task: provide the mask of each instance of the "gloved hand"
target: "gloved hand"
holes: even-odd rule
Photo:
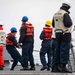
[[[21,46],[18,42],[17,46],[20,50]]]

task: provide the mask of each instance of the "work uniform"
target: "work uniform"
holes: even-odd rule
[[[4,60],[3,53],[5,41],[5,32],[3,31],[3,27],[0,27],[0,70],[3,70],[4,66]]]
[[[40,60],[43,66],[46,67],[46,69],[49,69],[51,65],[51,45],[50,47],[51,43],[51,39],[52,33],[52,28],[48,27],[44,27],[43,30],[40,35],[40,38],[42,41],[41,47],[42,45],[40,52]],[[46,60],[45,56],[47,53],[48,63]],[[48,67],[49,68],[47,68],[47,67]],[[41,68],[41,70],[42,70],[42,69]]]
[[[21,27],[20,30],[20,34],[19,43],[22,43],[22,56],[25,68],[28,69],[29,69],[28,66],[28,60],[30,63],[31,69],[35,66],[34,61],[33,53],[34,43],[34,28],[31,23],[27,22],[23,22]]]
[[[53,20],[52,24],[55,29],[56,37],[56,52],[55,57],[54,61],[55,59],[54,63],[55,61],[55,66],[60,65],[58,64],[62,65],[62,71],[68,71],[63,69],[66,69],[66,64],[68,63],[69,57],[70,48],[71,34],[72,22],[70,17],[69,14],[68,8],[67,8],[63,6],[62,6],[58,12],[56,13],[55,14],[53,18]]]
[[[18,45],[15,35],[14,36],[10,33],[8,33],[6,39],[6,48],[8,52],[11,56],[13,59],[13,63],[11,69],[12,70],[14,70],[14,67],[17,65],[18,61],[20,62],[23,68],[24,68],[24,64],[22,58],[22,57],[18,51],[17,51],[16,47],[18,47]]]

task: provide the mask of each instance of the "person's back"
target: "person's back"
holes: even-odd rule
[[[42,40],[41,46],[42,46],[40,50],[40,60],[42,64],[43,67],[40,69],[42,71],[46,69],[49,71],[50,71],[51,63],[51,48],[50,44],[51,46],[51,41],[52,31],[51,24],[52,26],[51,20],[47,20],[45,24],[45,27],[44,27],[42,32],[41,33],[39,38],[41,39],[39,40]],[[47,54],[47,59],[49,60],[46,61],[45,55]]]
[[[34,42],[34,28],[30,22],[22,22],[22,24],[20,30],[20,34],[19,43],[23,43]]]
[[[34,29],[33,25],[29,22],[28,21],[28,17],[27,16],[23,16],[22,19],[22,24],[20,30],[20,34],[19,43],[22,43],[22,57],[24,62],[25,70],[35,70],[34,58],[33,55],[34,41]],[[28,60],[30,63],[30,69],[28,66]]]
[[[62,6],[58,12],[56,13],[55,14],[53,18],[53,23],[52,24],[55,29],[56,37],[56,52],[54,60],[54,72],[61,72],[59,71],[64,72],[71,72],[66,69],[66,64],[68,63],[69,57],[70,44],[71,38],[71,33],[72,23],[71,19],[69,15],[70,12],[68,10],[70,9],[70,5],[66,4],[68,3],[63,3]],[[58,68],[60,65],[61,69]]]

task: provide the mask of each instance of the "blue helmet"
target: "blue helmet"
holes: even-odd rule
[[[23,16],[22,19],[22,21],[28,21],[28,17],[27,16]]]
[[[9,30],[12,32],[17,32],[17,29],[14,27],[13,27]]]

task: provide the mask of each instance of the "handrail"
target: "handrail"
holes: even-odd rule
[[[32,51],[39,52],[41,51],[35,50]]]
[[[73,57],[73,61],[71,60],[72,58],[71,59],[69,59],[68,67],[69,65],[71,67],[71,71],[72,69],[75,73],[75,55],[73,47],[75,47],[75,46],[71,45],[71,53],[72,57]]]

